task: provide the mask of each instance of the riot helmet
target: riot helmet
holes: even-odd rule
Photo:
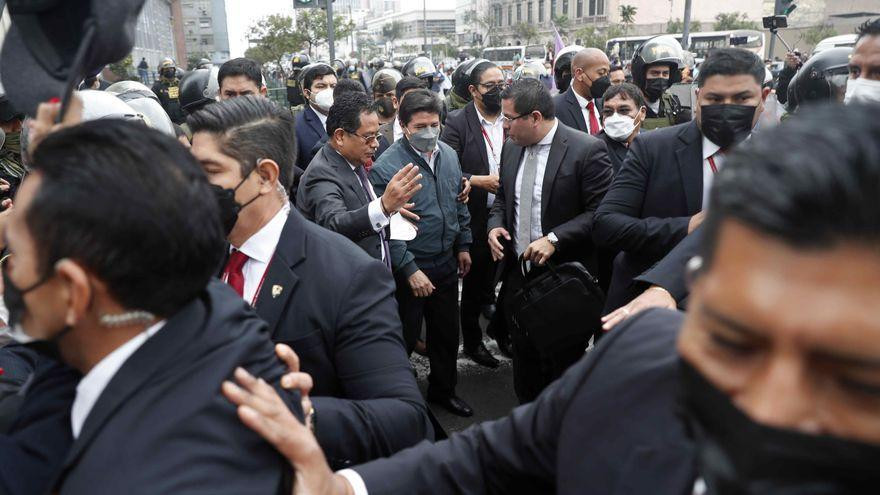
[[[565,92],[569,87],[572,77],[572,73],[571,64],[575,54],[585,48],[579,45],[569,45],[558,52],[555,57],[554,61],[553,70],[555,83],[560,93]]]
[[[535,60],[528,60],[518,67],[513,71],[512,80],[515,81],[526,78],[539,79],[547,75],[546,69],[541,61]]]
[[[472,97],[468,89],[471,84],[471,79],[473,71],[477,66],[483,63],[492,63],[486,59],[480,58],[466,61],[458,65],[451,76],[452,90],[458,96],[462,98],[466,101],[470,101]]]
[[[219,67],[213,66],[211,68],[197,69],[186,74],[182,79],[180,83],[179,100],[182,110],[187,114],[191,114],[199,110],[209,103],[215,102],[219,89],[219,84],[217,80],[217,75],[219,71]]]
[[[822,51],[812,56],[798,71],[796,75],[789,84],[788,95],[788,110],[792,111],[800,105],[825,101],[842,103],[845,94],[847,81],[849,76],[848,66],[852,52],[852,47],[838,47]]]
[[[419,78],[425,80],[429,89],[433,86],[434,79],[437,75],[437,71],[436,67],[428,57],[422,56],[416,56],[404,65],[402,72],[405,76],[414,76]]]
[[[684,53],[678,40],[670,35],[660,35],[647,40],[635,50],[631,65],[631,71],[634,83],[644,91],[646,86],[646,74],[649,66],[660,64],[667,64],[670,68],[670,77],[666,87],[681,81],[681,70],[684,66]]]
[[[176,77],[177,73],[177,69],[173,60],[173,59],[165,57],[161,62],[159,66],[159,72],[160,76],[166,79],[172,79]]]
[[[172,137],[176,136],[173,124],[169,117],[161,105],[156,95],[151,90],[141,83],[136,81],[120,81],[109,86],[105,91],[115,96],[127,104],[138,113],[147,125]]]

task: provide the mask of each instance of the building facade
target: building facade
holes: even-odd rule
[[[179,0],[146,0],[137,22],[135,36],[135,42],[132,52],[133,65],[137,66],[142,58],[146,59],[151,74],[155,73],[162,59],[172,57],[180,66],[181,58],[185,64],[185,49],[175,39],[175,28],[180,29],[180,18],[173,15],[173,11]]]
[[[366,20],[364,24],[364,29],[368,35],[379,42],[386,54],[403,55],[410,55],[423,52],[430,52],[435,45],[457,44],[456,37],[456,11],[451,9],[446,10],[417,8],[390,13],[380,17]],[[383,32],[383,28],[387,25],[393,25],[398,22],[401,30],[397,39],[389,39]]]
[[[222,63],[230,58],[230,52],[225,0],[181,0],[181,9],[186,51],[186,59],[179,65],[184,66],[187,59],[207,58],[216,64]]]

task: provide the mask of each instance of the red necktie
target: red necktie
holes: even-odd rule
[[[586,109],[587,108],[589,116],[589,131],[591,135],[596,135],[599,131],[599,124],[594,112],[594,101],[590,100],[587,105]]]
[[[239,250],[233,250],[229,257],[224,271],[227,283],[243,298],[244,281],[243,268],[244,263],[250,258]]]

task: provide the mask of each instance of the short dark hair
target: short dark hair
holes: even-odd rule
[[[246,176],[254,170],[258,160],[267,158],[275,161],[279,167],[279,181],[286,191],[291,187],[293,166],[296,161],[297,149],[295,143],[294,120],[290,111],[276,104],[267,98],[255,95],[227,99],[204,107],[187,118],[187,123],[193,134],[200,132],[208,132],[217,135],[220,149],[224,154],[234,158],[240,163],[242,176]]]
[[[858,27],[856,32],[857,36],[857,41],[866,36],[876,36],[880,35],[880,18],[875,18],[877,19],[867,20]]]
[[[609,70],[609,74],[610,72],[621,71],[625,69],[620,65],[611,65]]]
[[[361,115],[364,113],[371,113],[376,112],[375,104],[371,98],[363,92],[348,92],[340,95],[338,99],[334,97],[334,102],[329,111],[326,123],[326,130],[328,135],[332,136],[337,129],[341,129],[351,132],[355,132],[361,127]]]
[[[469,84],[474,86],[478,85],[483,74],[488,70],[492,68],[497,68],[497,65],[489,61],[485,61],[478,64],[472,69]]]
[[[302,89],[307,89],[311,91],[311,86],[314,80],[317,79],[322,78],[328,75],[332,75],[336,76],[336,73],[334,69],[328,65],[322,63],[303,71],[302,76]]]
[[[844,106],[828,104],[817,106],[780,126],[754,135],[729,155],[724,167],[714,179],[707,219],[704,224],[703,265],[708,266],[714,253],[721,224],[729,218],[799,249],[827,249],[846,241],[869,243],[875,247],[880,240],[880,211],[876,207],[876,199],[880,193],[880,122],[876,117],[880,105],[854,105]]]
[[[366,90],[362,84],[352,79],[342,79],[337,82],[337,86],[333,89],[333,93],[334,101],[343,94],[350,92],[358,92],[366,94]]]
[[[539,79],[529,78],[526,78],[516,81],[502,92],[501,96],[502,100],[514,99],[514,110],[520,115],[528,114],[534,111],[539,111],[544,119],[550,120],[555,118],[555,106],[552,98],[547,88]]]
[[[697,79],[697,86],[701,88],[709,77],[717,75],[729,76],[740,75],[752,75],[759,86],[763,84],[766,72],[764,64],[758,56],[753,53],[741,48],[717,48],[710,51],[708,55],[701,65]]]
[[[395,89],[396,98],[400,101],[404,93],[414,89],[423,89],[427,88],[427,84],[423,79],[413,76],[406,76],[397,82]]]
[[[241,57],[239,58],[231,59],[223,63],[218,70],[218,86],[222,86],[223,80],[227,77],[244,76],[255,84],[258,88],[262,88],[262,75],[259,63],[252,59]]]
[[[411,120],[414,114],[421,112],[435,113],[439,116],[442,112],[442,104],[439,96],[435,93],[427,89],[416,89],[407,95],[399,107],[398,116],[401,126],[406,126]]]
[[[619,84],[610,86],[603,95],[602,98],[603,102],[618,96],[622,95],[624,99],[632,100],[638,107],[645,107],[648,105],[640,88],[633,84],[624,82]]]
[[[82,264],[105,283],[111,296],[127,309],[145,310],[161,317],[169,317],[203,291],[221,263],[225,243],[216,199],[201,169],[190,152],[173,138],[137,123],[105,119],[92,121],[57,131],[47,136],[34,153],[30,169],[40,174],[41,183],[25,214],[26,223],[35,242],[39,271],[45,275],[57,261],[68,257]]]

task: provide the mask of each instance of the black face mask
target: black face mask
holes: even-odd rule
[[[235,198],[235,194],[238,188],[242,185],[249,175],[248,173],[238,184],[235,188],[230,189],[211,184],[211,186],[217,200],[220,211],[220,216],[223,226],[225,234],[227,237],[236,224],[240,211],[259,197],[259,194],[243,205],[236,202]]]
[[[713,386],[696,370],[684,360],[680,360],[680,375],[682,390],[681,404],[696,444],[698,468],[699,473],[707,485],[706,495],[753,495],[762,494],[785,495],[825,495],[866,493],[874,491],[880,480],[880,446],[828,436],[811,435],[762,425],[753,421],[736,407],[727,396]]]
[[[176,72],[176,70],[172,69],[163,69],[161,72],[161,76],[167,79],[171,79],[175,78]]]
[[[501,111],[501,88],[494,88],[492,90],[482,94],[482,102],[487,111],[494,115]]]
[[[378,107],[378,112],[382,117],[386,118],[390,118],[394,116],[396,111],[393,104],[391,97],[382,97],[376,99],[375,102]]]
[[[607,89],[611,86],[610,77],[606,75],[591,81],[590,94],[593,99],[598,99],[602,97]]]
[[[36,289],[48,281],[50,277],[46,276],[26,289],[21,290],[16,287],[8,276],[4,268],[2,276],[4,286],[3,295],[3,300],[9,312],[8,323],[10,330],[10,336],[16,341],[38,353],[56,361],[61,361],[60,352],[58,348],[58,340],[72,329],[68,326],[64,327],[50,338],[45,340],[33,339],[22,330],[20,325],[22,318],[27,310],[24,298],[26,294]]]
[[[722,149],[726,149],[733,145],[742,141],[748,136],[752,129],[756,106],[724,104],[717,104],[713,105],[700,105],[700,127],[703,134]]]
[[[666,90],[669,86],[669,78],[655,78],[653,79],[647,79],[645,85],[644,92],[649,101],[656,101]]]
[[[564,93],[569,88],[571,81],[572,77],[570,72],[565,72],[561,73],[557,73],[555,79],[556,84],[559,93]]]

